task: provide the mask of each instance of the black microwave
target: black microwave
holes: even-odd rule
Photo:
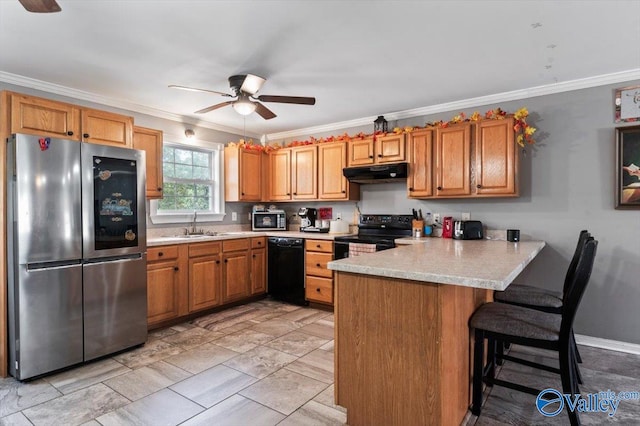
[[[286,214],[284,210],[270,210],[268,211],[256,211],[252,213],[252,230],[255,231],[278,230],[286,230],[287,227],[286,222]]]

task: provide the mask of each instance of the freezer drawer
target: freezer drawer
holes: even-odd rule
[[[83,264],[84,288],[84,328],[85,344],[84,349],[85,361],[93,359],[137,345],[145,342],[147,337],[147,294],[146,271],[146,255],[144,254],[136,258],[119,259]]]
[[[13,303],[9,320],[10,324],[10,373],[20,381],[75,364],[83,362],[83,317],[82,294],[82,267],[79,263],[75,265],[35,269],[28,269],[26,265],[18,265],[18,280],[14,280],[9,293]]]

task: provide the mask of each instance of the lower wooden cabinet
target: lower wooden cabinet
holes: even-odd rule
[[[246,238],[152,247],[147,250],[148,324],[151,328],[162,325],[191,313],[203,311],[266,292],[266,237]]]
[[[220,242],[211,243],[191,244],[189,248],[189,312],[192,312],[217,306],[222,303],[221,290],[221,265]]]
[[[251,289],[251,295],[261,294],[266,292],[266,265],[267,260],[266,237],[251,238],[251,271],[250,275]]]
[[[327,268],[327,263],[333,259],[333,242],[326,240],[317,240],[307,239],[305,243],[305,296],[308,301],[329,304],[333,304],[333,272]]]
[[[147,312],[148,324],[152,325],[177,318],[188,313],[186,298],[187,294],[186,283],[187,270],[185,266],[187,253],[186,246],[182,247],[175,245],[149,248],[147,255],[147,285],[148,289],[147,296]]]

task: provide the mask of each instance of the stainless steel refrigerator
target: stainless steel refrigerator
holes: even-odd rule
[[[27,379],[128,348],[145,342],[147,335],[145,173],[145,157],[142,151],[29,135],[17,134],[8,139],[7,192],[9,349],[10,373],[19,380]]]

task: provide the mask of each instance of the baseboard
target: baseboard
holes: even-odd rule
[[[640,355],[640,344],[629,343],[625,342],[582,335],[576,333],[575,337],[578,344],[588,346],[633,354]]]

